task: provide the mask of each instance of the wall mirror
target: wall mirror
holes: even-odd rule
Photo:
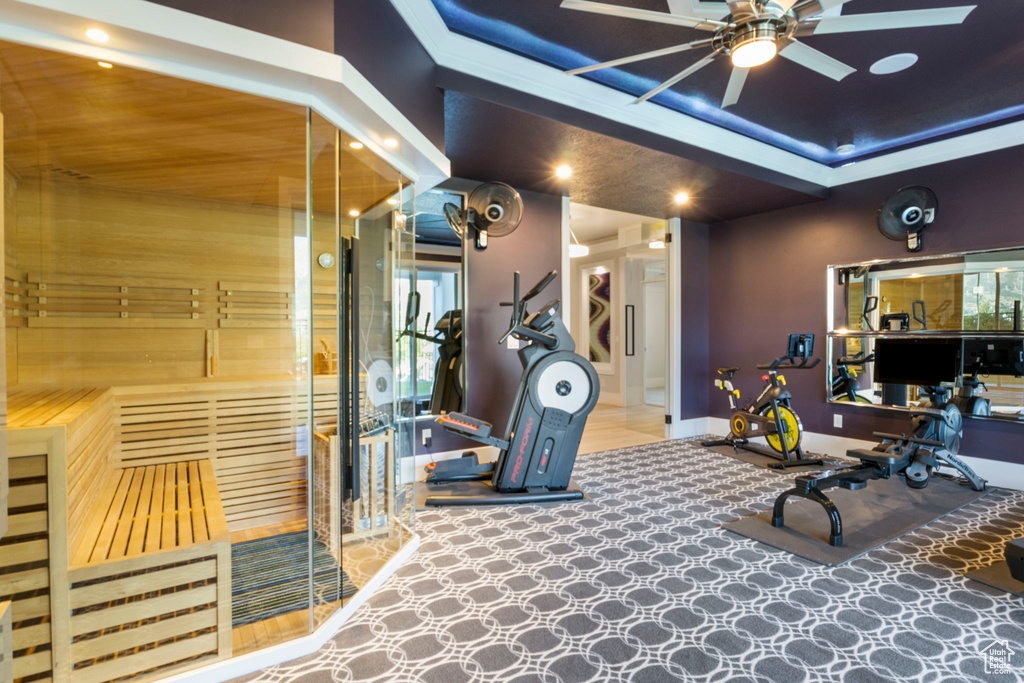
[[[407,398],[413,405],[412,411],[418,419],[429,420],[443,413],[462,411],[466,407],[465,356],[465,337],[463,333],[464,269],[463,239],[448,224],[443,211],[446,203],[464,209],[465,195],[455,191],[436,189],[421,194],[416,201],[416,266],[414,275],[406,280],[405,291],[399,293],[405,303],[405,326],[403,334],[402,375],[409,377],[410,394]]]
[[[1024,298],[1024,247],[885,261],[880,260],[828,267],[828,350],[829,366],[827,396],[833,402],[903,408],[943,396],[955,401],[966,417],[1024,421],[1024,326],[1021,321]]]

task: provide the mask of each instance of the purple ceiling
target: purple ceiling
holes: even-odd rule
[[[717,61],[657,97],[652,101],[822,163],[835,165],[1024,117],[1024,42],[1019,31],[1024,22],[1024,2],[1017,0],[989,0],[979,5],[961,25],[811,36],[803,41],[858,70],[839,83],[782,58],[752,70],[738,104],[723,111],[719,106],[731,68],[726,60]],[[563,70],[687,42],[710,34],[692,29],[561,9],[557,0],[432,0],[450,29]],[[582,76],[637,96],[696,61],[702,54],[683,53]],[[844,15],[965,5],[972,0],[852,0],[843,7]],[[876,76],[867,70],[876,60],[900,52],[913,52],[921,58],[913,67],[895,74]],[[606,3],[666,12],[667,0],[602,0]],[[843,157],[834,151],[839,141],[851,136],[856,145],[855,155]]]

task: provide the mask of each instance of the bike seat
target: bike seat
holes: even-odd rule
[[[865,463],[869,463],[884,466],[894,467],[902,462],[907,456],[899,456],[888,453],[867,449],[852,449],[847,451],[847,456],[851,458],[858,459]]]
[[[737,365],[736,367],[721,367],[717,369],[718,374],[732,374],[738,371],[740,369]]]

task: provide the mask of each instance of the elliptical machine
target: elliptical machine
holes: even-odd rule
[[[446,430],[499,449],[499,456],[494,464],[481,464],[476,453],[467,453],[463,457],[427,465],[427,485],[466,481],[491,480],[493,491],[475,495],[428,495],[425,501],[427,506],[482,505],[540,503],[583,499],[581,489],[570,487],[571,474],[586,421],[598,400],[600,386],[597,374],[590,362],[575,352],[575,344],[559,313],[560,300],[552,300],[535,313],[527,313],[527,303],[542,292],[556,277],[558,271],[551,271],[520,299],[520,273],[516,271],[513,282],[513,302],[501,302],[512,307],[510,327],[497,342],[504,345],[509,336],[528,343],[517,352],[524,369],[504,439],[492,436],[492,424],[461,413],[449,413],[436,419]]]
[[[411,292],[407,301],[406,314],[406,327],[400,336],[407,336],[438,345],[438,356],[435,363],[433,384],[428,410],[430,414],[438,415],[461,410],[464,392],[462,377],[463,341],[462,309],[454,309],[445,313],[434,327],[434,336],[425,331],[430,329],[429,312],[422,333],[414,327],[420,311],[420,292]]]

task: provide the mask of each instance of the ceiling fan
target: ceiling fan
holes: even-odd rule
[[[566,71],[571,76],[696,49],[711,48],[712,52],[635,100],[634,104],[644,102],[686,78],[720,57],[729,56],[734,66],[720,107],[725,108],[737,102],[750,69],[768,62],[778,55],[838,81],[853,73],[855,69],[798,40],[801,36],[960,24],[976,6],[964,6],[851,15],[819,16],[825,11],[845,4],[852,0],[728,0],[729,15],[721,21],[683,16],[678,14],[632,8],[587,0],[562,0],[561,7],[569,9],[680,26],[712,32],[712,37]]]

